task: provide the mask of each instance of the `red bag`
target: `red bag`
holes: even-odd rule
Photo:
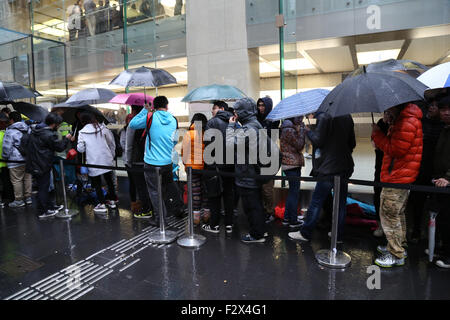
[[[67,160],[73,160],[75,159],[77,155],[77,151],[73,148],[69,150],[66,157]]]

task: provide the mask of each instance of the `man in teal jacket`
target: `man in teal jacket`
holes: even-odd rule
[[[177,128],[177,121],[174,116],[168,112],[168,99],[164,96],[157,96],[153,102],[155,110],[152,116],[152,120],[150,130],[146,133],[146,137],[144,161],[144,168],[149,168],[151,171],[145,171],[144,174],[153,208],[153,214],[149,213],[150,223],[154,225],[159,225],[159,210],[158,195],[157,176],[156,169],[160,168],[162,193],[167,201],[168,190],[173,183],[172,166],[172,151],[178,141]],[[146,107],[129,122],[129,127],[133,129],[144,129],[147,125],[147,117],[148,111]],[[162,209],[165,210],[164,204]]]

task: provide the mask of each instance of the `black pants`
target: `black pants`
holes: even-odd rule
[[[49,200],[50,194],[49,190],[50,184],[50,171],[48,171],[39,176],[34,176],[33,178],[35,179],[37,186],[38,190],[37,197],[37,211],[38,215],[40,215],[44,213],[46,213],[49,208]]]
[[[225,213],[225,225],[233,225],[234,194],[234,178],[222,176],[222,189],[223,191],[221,196],[209,198],[208,201],[211,213],[211,220],[210,225],[213,227],[218,226],[220,223],[222,202],[222,196],[223,198]]]
[[[442,241],[442,252],[444,256],[450,258],[450,196],[447,194],[439,194],[437,198],[440,209],[438,214],[436,218],[436,233]]]
[[[149,194],[144,174],[141,172],[130,172],[133,178],[136,190],[140,201],[141,201],[142,208],[145,212],[146,211],[152,210],[152,205],[149,196]],[[136,165],[134,165],[132,166],[135,167],[140,167]],[[142,167],[144,166],[139,166]],[[135,198],[136,200],[136,195]]]
[[[105,202],[105,198],[103,194],[102,187],[102,182],[101,177],[103,176],[107,184],[108,188],[108,192],[106,198],[109,200],[117,200],[117,198],[113,181],[112,170],[101,175],[91,177],[93,187],[94,187],[96,192],[99,203],[104,204]]]
[[[250,228],[249,232],[252,237],[258,239],[263,238],[266,226],[265,225],[265,215],[264,210],[262,205],[261,188],[254,189],[238,187],[238,191],[242,201],[243,208],[245,212],[248,217],[249,226]]]
[[[159,206],[158,179],[157,174],[156,168],[160,168],[161,180],[161,191],[163,199],[163,208],[164,212],[167,212],[165,203],[168,199],[168,193],[169,185],[173,183],[172,164],[163,166],[157,166],[146,164],[145,163],[144,168],[151,169],[148,171],[144,171],[145,179],[149,193],[149,197],[151,201],[153,208],[153,213],[156,219],[159,219],[161,213]]]
[[[431,195],[429,193],[423,192],[411,191],[408,200],[411,204],[412,210],[408,213],[412,216],[407,216],[407,221],[410,220],[412,221],[412,228],[413,232],[411,236],[419,238],[421,234],[421,230],[422,220],[424,213],[425,204],[427,200]],[[432,178],[430,177],[423,177],[419,176],[419,178],[415,181],[414,185],[424,185],[433,186],[430,182]]]
[[[15,198],[12,184],[10,179],[9,170],[7,167],[2,167],[0,171],[1,178],[2,182],[2,202],[10,202],[14,201]]]
[[[129,181],[129,193],[130,199],[132,202],[136,202],[136,198],[137,192],[134,174],[131,172],[127,172],[128,177]]]

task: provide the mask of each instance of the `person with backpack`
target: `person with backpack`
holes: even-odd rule
[[[95,116],[92,113],[84,112],[80,115],[81,121],[84,126],[79,132],[77,147],[78,152],[86,152],[86,163],[90,164],[108,166],[112,167],[116,148],[113,133],[102,123],[99,124]],[[95,189],[98,200],[98,203],[94,209],[94,213],[107,213],[106,204],[111,208],[116,208],[116,204],[117,198],[114,185],[112,171],[111,169],[90,168],[88,170],[88,174],[92,181],[92,184]],[[106,201],[102,189],[102,176],[108,185],[108,192],[106,196]]]
[[[145,145],[144,168],[149,170],[144,171],[145,178],[149,193],[149,197],[153,207],[153,214],[149,221],[152,224],[158,226],[160,222],[160,216],[164,212],[160,212],[159,203],[159,197],[162,196],[164,200],[162,209],[166,212],[166,207],[164,203],[168,203],[168,191],[172,184],[176,188],[173,181],[172,164],[172,151],[178,141],[177,130],[177,121],[175,117],[168,112],[168,99],[164,96],[157,96],[153,101],[155,112],[149,113],[148,107],[142,109],[130,122],[129,127],[133,129],[145,129]],[[158,182],[157,169],[159,169],[160,174],[162,195],[158,195]]]
[[[31,126],[31,132],[26,141],[22,142],[28,151],[26,161],[26,171],[32,175],[36,182],[38,191],[37,198],[37,213],[39,218],[42,219],[54,216],[57,212],[54,208],[54,201],[49,199],[50,197],[54,198],[54,189],[49,193],[51,182],[51,175],[52,165],[55,158],[55,152],[59,152],[64,151],[72,137],[69,133],[61,140],[58,139],[57,130],[63,121],[62,117],[55,113],[49,113],[45,119],[45,123],[36,124]]]
[[[143,109],[143,106],[131,105],[132,112],[128,118],[127,116],[127,123],[125,149],[126,167],[133,168],[144,168],[145,141],[145,135],[143,136],[145,129],[139,129],[137,130],[130,127],[129,124],[134,117]],[[132,200],[132,212],[134,217],[140,219],[147,219],[152,217],[152,206],[143,172],[131,171],[127,171],[130,178],[130,186],[133,181],[140,201],[133,204],[133,197]]]
[[[25,156],[22,154],[25,150],[20,151],[21,140],[24,134],[28,134],[29,127],[22,121],[20,113],[16,111],[14,111],[9,114],[10,124],[5,133],[3,143],[2,157],[6,160],[25,162]],[[31,196],[32,192],[32,178],[30,174],[25,171],[25,163],[19,163],[9,162],[7,166],[9,170],[11,182],[13,186],[14,192],[15,200],[7,205],[11,208],[17,208],[32,204],[32,200]]]

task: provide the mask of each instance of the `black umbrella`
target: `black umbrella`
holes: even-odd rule
[[[157,87],[168,84],[177,83],[175,78],[169,73],[163,69],[149,68],[143,66],[141,67],[132,69],[124,70],[112,80],[109,84],[112,85],[112,84],[119,85],[125,87]]]
[[[320,106],[318,112],[328,112],[332,117],[336,117],[353,113],[372,112],[380,113],[392,107],[405,103],[424,99],[424,91],[429,88],[409,75],[398,72],[386,72],[384,73],[373,72],[366,73],[346,79],[329,93]]]
[[[6,101],[10,101],[18,99],[29,98],[34,98],[40,96],[41,96],[41,94],[33,89],[27,88],[20,84],[15,82],[1,82],[0,80],[0,100]]]
[[[64,103],[56,105],[52,108],[52,111],[56,111],[61,108],[64,112],[62,115],[63,120],[68,123],[73,124],[77,121],[76,114],[78,112],[89,112],[93,113],[96,117],[97,121],[102,122],[109,125],[109,122],[100,110],[90,105],[83,104],[73,105],[68,105]]]
[[[416,78],[429,69],[429,68],[422,64],[418,62],[411,60],[402,60],[390,59],[384,61],[376,62],[368,64],[367,67],[361,67],[357,69],[350,73],[347,77],[351,77],[359,75],[365,72],[385,72],[398,71],[406,73]]]
[[[28,118],[37,122],[44,122],[44,121],[46,117],[49,113],[47,109],[41,106],[25,102],[11,102],[10,104],[12,105],[15,110],[24,115],[28,117]]]
[[[65,103],[69,105],[78,105],[82,104],[87,105],[91,104],[106,103],[116,96],[114,92],[108,89],[98,88],[91,88],[82,90],[71,96]]]

